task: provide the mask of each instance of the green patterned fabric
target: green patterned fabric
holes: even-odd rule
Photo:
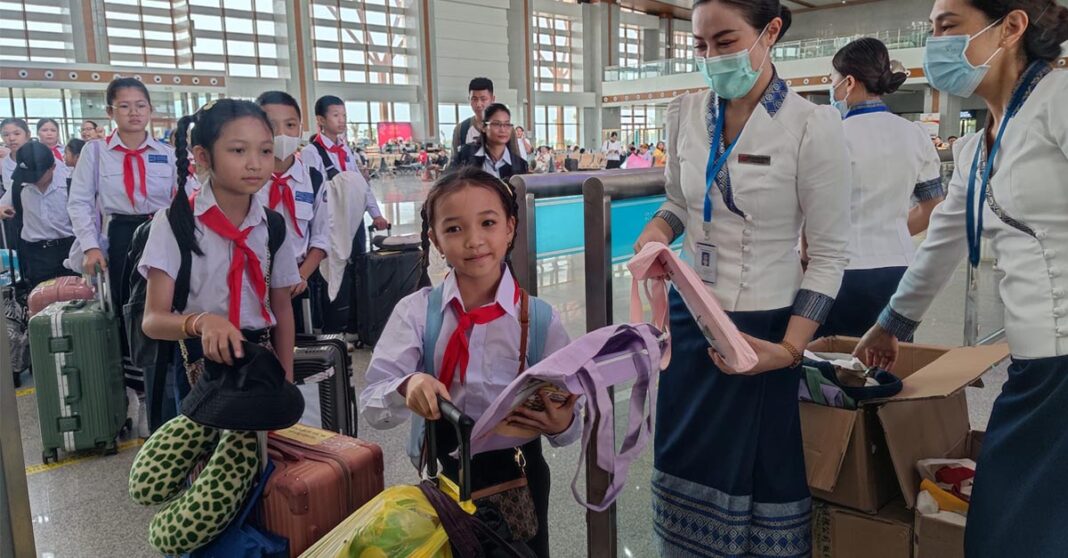
[[[129,495],[134,502],[144,505],[157,505],[170,501],[179,494],[189,473],[213,448],[218,439],[218,430],[202,426],[181,415],[164,424],[148,439],[135,458],[129,477]]]

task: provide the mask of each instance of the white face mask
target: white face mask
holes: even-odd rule
[[[284,160],[298,150],[302,142],[301,138],[287,135],[278,135],[274,137],[274,154],[277,159]]]

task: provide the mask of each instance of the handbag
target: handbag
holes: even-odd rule
[[[536,535],[540,526],[532,494],[526,477],[525,458],[520,448],[515,448],[515,461],[520,471],[520,476],[514,480],[492,486],[472,493],[472,499],[478,509],[491,507],[499,513],[511,534],[511,541],[529,541]]]

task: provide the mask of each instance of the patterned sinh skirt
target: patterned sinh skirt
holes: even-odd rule
[[[968,558],[1006,557],[1013,556],[1035,558],[1068,556],[1068,501],[1068,429],[1068,355],[1050,358],[1013,361],[1008,370],[1008,379],[994,404],[978,462],[966,529],[965,554]]]
[[[654,524],[662,557],[790,557],[810,555],[810,496],[806,479],[797,396],[800,368],[779,370],[754,376],[729,376],[719,371],[707,354],[708,345],[677,293],[671,292],[672,362],[660,376],[656,423],[653,492]],[[781,340],[792,312],[788,308],[770,311],[730,313],[741,331],[762,339]]]

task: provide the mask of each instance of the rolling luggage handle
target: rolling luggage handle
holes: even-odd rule
[[[448,422],[454,427],[459,443],[460,459],[459,478],[457,482],[460,493],[460,500],[464,502],[471,500],[471,457],[470,446],[471,435],[475,422],[472,418],[464,414],[452,403],[439,396],[438,401],[439,409],[442,419]],[[426,468],[428,477],[436,479],[438,472],[436,431],[433,424],[428,424],[425,430],[426,436]]]
[[[100,304],[101,308],[109,318],[115,317],[115,315],[108,276],[98,264],[95,269],[96,289],[96,301]],[[86,279],[87,283],[91,283],[93,278],[87,277]]]

